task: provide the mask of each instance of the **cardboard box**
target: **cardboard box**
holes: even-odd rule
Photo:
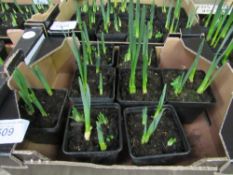
[[[108,174],[112,175],[117,174],[157,174],[161,175],[166,174],[193,175],[198,174],[213,174],[219,171],[224,172],[231,172],[231,167],[219,135],[220,129],[223,124],[225,116],[229,110],[232,99],[233,83],[233,71],[227,63],[213,82],[213,91],[217,101],[216,105],[208,111],[210,122],[206,119],[205,114],[201,114],[194,123],[184,125],[185,130],[192,147],[192,153],[188,158],[173,165],[157,166],[142,166],[140,167],[131,165],[128,161],[122,164],[114,165],[110,166],[98,165],[88,163],[72,162],[67,161],[59,156],[60,150],[60,146],[54,145],[37,144],[26,141],[20,144],[15,145],[11,152],[11,156],[15,157],[21,161],[21,165],[10,166],[6,163],[0,160],[1,168],[13,174],[48,174],[78,174]],[[40,59],[30,66],[39,65],[51,84],[54,88],[60,88],[69,87],[75,69],[74,64],[74,59],[70,47],[70,42],[71,38],[67,38],[60,47],[51,52]],[[191,48],[187,48],[183,40],[175,37],[169,37],[166,41],[165,46],[156,48],[160,56],[159,59],[161,68],[185,68],[189,67],[195,57],[195,53]],[[35,81],[28,67],[22,62],[18,67],[27,77],[31,84],[35,87],[42,87],[39,83]],[[199,69],[206,71],[211,63],[206,58],[202,57],[199,63]],[[14,81],[10,80],[8,85],[13,89],[15,89]]]

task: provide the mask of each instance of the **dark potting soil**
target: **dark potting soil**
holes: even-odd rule
[[[154,102],[158,101],[162,91],[163,86],[162,79],[160,72],[157,70],[148,69],[148,77],[147,90],[147,94],[143,94],[142,91],[142,74],[141,70],[138,69],[136,72],[136,94],[130,94],[129,91],[129,85],[130,73],[130,69],[123,69],[119,71],[119,77],[118,81],[119,85],[118,84],[119,88],[118,94],[119,92],[118,98],[119,96],[120,100],[134,101],[150,101]]]
[[[168,84],[167,85],[167,97],[168,101],[190,102],[213,102],[214,100],[213,94],[210,93],[210,89],[209,88],[202,94],[198,94],[196,91],[204,78],[205,74],[201,71],[197,71],[195,76],[194,78],[194,82],[192,83],[189,82],[189,79],[186,83],[186,84],[183,89],[182,93],[178,96],[175,94],[173,89],[171,85],[171,82],[184,72],[183,70],[164,70],[163,73],[164,83]]]
[[[100,97],[112,97],[114,92],[113,93],[114,85],[114,70],[112,67],[111,69],[109,68],[102,67],[100,71],[102,72],[103,80],[103,95],[101,96],[99,93],[99,88],[98,90],[99,82],[99,74],[96,74],[96,70],[95,67],[88,67],[88,82],[90,89],[92,98]],[[81,97],[78,78],[79,76],[78,70],[75,75],[75,77],[73,81],[71,90],[70,95],[70,97],[81,98]]]
[[[39,90],[33,89],[34,92],[39,101],[44,108],[48,115],[47,117],[43,117],[37,108],[35,106],[35,112],[33,115],[29,115],[26,110],[25,107],[24,101],[20,99],[18,105],[19,103],[19,108],[21,116],[26,119],[30,120],[30,128],[53,128],[56,126],[58,119],[59,118],[61,114],[61,110],[63,106],[66,94],[66,91],[57,90],[53,90],[53,95],[51,96],[49,96],[45,90]]]
[[[103,133],[105,138],[109,138],[106,143],[108,145],[107,150],[115,150],[120,147],[119,146],[119,139],[118,118],[118,112],[116,109],[112,108],[108,109],[106,108],[96,109],[93,107],[91,111],[91,120],[92,130],[91,134],[90,141],[85,141],[84,135],[85,127],[84,123],[78,123],[71,119],[70,120],[69,126],[67,134],[67,144],[65,149],[68,151],[73,152],[78,152],[89,151],[93,152],[96,151],[100,151],[100,149],[98,143],[98,138],[96,128],[96,124],[97,118],[100,112],[101,112],[107,117],[108,121],[108,125],[102,125]],[[110,139],[112,136],[114,138]]]
[[[144,127],[142,124],[142,114],[137,112],[132,113],[128,114],[127,119],[127,125],[130,142],[130,146],[132,150],[132,154],[137,157],[138,156],[150,156],[163,154],[174,153],[184,152],[185,151],[185,147],[178,129],[177,128],[176,124],[172,116],[173,115],[171,110],[166,109],[164,112],[156,130],[155,131],[152,135],[148,143],[146,144],[141,144],[141,138],[143,134]],[[176,138],[176,143],[171,146],[167,146],[167,143],[170,138]],[[153,113],[154,112],[150,111],[148,117],[148,125],[153,121],[152,117]]]
[[[123,33],[128,33],[128,18],[120,17],[119,15],[119,17],[121,20],[121,25],[120,30],[121,31],[117,32],[114,27],[114,22],[113,18],[111,19],[109,28],[108,29],[108,33],[106,34],[110,34]],[[99,23],[98,28],[98,33],[105,32],[103,33],[107,33],[104,31],[104,27],[102,19]]]
[[[124,59],[124,58],[127,53],[128,49],[128,45],[121,45],[119,48],[117,63],[117,67],[124,67],[129,68],[131,66],[131,62],[129,61],[125,62]],[[149,50],[148,52],[150,56],[151,52],[152,52],[151,62],[150,67],[157,67],[157,56],[155,46],[151,45],[148,46]],[[142,46],[141,49],[138,60],[137,67],[141,68],[143,64],[142,53],[141,55],[142,51]]]
[[[102,48],[101,43],[99,43],[100,45],[99,44],[101,54],[100,55],[100,65],[103,66],[113,66],[114,60],[113,49],[114,51],[114,45],[110,44],[105,44],[106,48],[106,54],[104,54],[101,48]],[[92,47],[92,58],[96,58],[93,61],[93,65],[96,65],[97,60],[96,53],[97,55],[97,51],[98,49],[96,44],[93,44]]]

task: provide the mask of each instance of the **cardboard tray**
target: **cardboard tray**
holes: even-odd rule
[[[127,155],[123,153],[124,160],[123,163],[111,166],[97,165],[88,163],[72,162],[68,161],[60,155],[60,147],[57,145],[36,144],[25,140],[23,143],[15,145],[12,149],[9,157],[4,159],[0,156],[0,167],[13,174],[46,174],[50,171],[50,174],[122,174],[128,174],[132,173],[137,174],[180,174],[189,175],[198,173],[205,174],[212,174],[218,171],[230,171],[227,155],[219,135],[221,127],[224,122],[224,117],[229,110],[229,106],[232,100],[233,82],[233,71],[228,63],[226,64],[214,81],[212,86],[217,100],[217,104],[207,112],[208,116],[201,114],[194,123],[190,124],[184,125],[185,131],[192,148],[192,154],[186,159],[181,160],[174,165],[158,166],[144,166],[142,167],[132,166],[128,159]],[[74,59],[71,53],[70,46],[71,38],[66,38],[61,46],[46,55],[30,66],[39,65],[49,82],[53,88],[65,88],[69,87],[75,69],[73,65]],[[189,67],[195,57],[196,52],[186,47],[182,39],[174,37],[168,37],[164,47],[156,47],[159,58],[161,68],[185,68]],[[22,62],[18,67],[27,77],[33,87],[41,87],[41,84],[34,79],[32,74],[27,66]],[[199,69],[206,71],[211,63],[206,58],[202,57],[199,63]],[[17,88],[11,78],[8,83],[12,90]],[[14,159],[17,159],[20,163],[16,164]],[[11,165],[10,163],[5,160],[11,160]]]

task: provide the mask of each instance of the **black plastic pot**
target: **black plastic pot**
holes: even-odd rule
[[[7,56],[6,48],[5,47],[5,43],[4,42],[0,40],[0,55],[3,60],[5,60]]]
[[[1,72],[0,73],[0,107],[1,105],[4,101],[7,95],[8,95],[9,89],[7,85],[7,77],[5,73]]]
[[[115,100],[115,96],[116,76],[116,72],[115,68],[109,67],[100,67],[101,71],[103,75],[103,94],[101,97],[98,92],[98,87],[99,75],[94,71],[96,71],[96,67],[92,66],[88,66],[87,70],[88,72],[88,82],[91,93],[91,102],[94,103],[105,103],[112,102]],[[79,74],[77,70],[76,72],[73,81],[72,86],[70,90],[69,97],[72,102],[76,104],[81,104],[82,102],[79,85],[78,80]]]
[[[129,45],[127,44],[123,44],[119,45],[119,48],[116,60],[117,68],[130,68],[131,64],[131,62],[129,61],[125,63],[122,61],[124,61],[124,57],[127,52]],[[151,63],[149,67],[155,68],[158,67],[158,62],[157,55],[156,51],[155,46],[154,44],[149,44],[148,49],[149,47],[149,56],[152,48],[153,49],[152,52]],[[140,68],[142,67],[143,61],[141,54],[140,53],[138,60],[137,67]]]
[[[182,123],[192,123],[201,113],[210,108],[213,107],[216,102],[216,100],[210,86],[202,95],[196,94],[196,90],[199,85],[197,78],[199,77],[203,79],[205,75],[205,72],[201,71],[197,71],[195,76],[193,85],[196,87],[191,87],[190,83],[188,81],[187,83],[183,90],[184,93],[188,86],[190,90],[187,93],[191,95],[196,98],[203,99],[198,101],[190,100],[177,100],[171,99],[170,93],[174,91],[173,90],[170,84],[171,82],[168,81],[165,76],[166,72],[172,72],[171,74],[175,75],[176,71],[181,73],[185,71],[186,70],[167,69],[162,71],[163,75],[163,80],[165,84],[166,82],[168,86],[167,93],[167,102],[175,107],[175,108]],[[209,101],[207,100],[210,99]]]
[[[96,122],[92,120],[92,129],[91,140],[89,141],[94,148],[94,150],[89,150],[86,147],[86,151],[77,151],[69,150],[68,146],[69,144],[69,138],[68,135],[70,131],[71,126],[80,125],[74,121],[69,117],[68,117],[63,141],[62,148],[63,153],[69,158],[81,161],[86,161],[94,163],[112,164],[117,161],[118,155],[122,149],[123,145],[122,137],[121,120],[121,109],[119,105],[115,103],[106,103],[94,104],[90,107],[92,112],[95,110],[101,112],[102,112],[106,115],[103,111],[108,112],[114,115],[116,115],[117,119],[117,123],[112,123],[113,125],[117,127],[118,134],[117,139],[118,145],[115,145],[115,149],[103,151],[100,151],[98,144],[98,140],[96,140],[92,141],[92,138],[95,138],[95,132],[96,128],[93,125]],[[78,110],[83,110],[83,108],[80,104],[79,106],[76,106]],[[78,134],[79,136],[84,134],[84,128],[80,131],[83,133]],[[71,109],[70,107],[69,116],[71,115]],[[93,112],[91,115],[91,119],[93,119]],[[88,143],[87,145],[84,146],[88,146]]]
[[[26,139],[30,140],[31,142],[43,144],[61,144],[62,140],[63,132],[65,124],[65,118],[67,114],[68,102],[67,94],[67,90],[53,90],[53,96],[46,98],[55,98],[56,96],[55,92],[61,93],[64,98],[63,98],[61,104],[60,102],[60,106],[55,106],[59,109],[56,110],[59,111],[59,112],[56,119],[57,121],[53,127],[43,127],[33,126],[33,122],[37,120],[31,116],[26,116],[25,114],[25,110],[23,110],[22,106],[23,106],[22,102],[19,101],[19,109],[21,117],[30,120],[30,124],[26,134]],[[46,109],[49,104],[48,103],[47,105],[45,101],[40,101],[41,97],[36,94],[39,92],[46,91],[43,89],[33,89],[37,97],[46,111],[50,115],[51,110],[50,112]],[[41,113],[36,109],[35,114],[36,113]],[[43,125],[42,121],[40,125]]]
[[[122,42],[126,41],[128,33],[128,31],[119,31],[121,32],[107,33],[104,32],[104,40],[107,41],[117,41]],[[101,35],[102,31],[100,31],[100,27],[103,23],[103,21],[104,20],[100,19],[97,24],[97,26],[96,35],[98,40],[101,40]],[[127,21],[128,19],[127,17],[119,16],[123,22],[123,20]],[[111,16],[111,20],[113,23],[113,19]],[[126,22],[127,24],[129,23],[127,22]],[[112,23],[111,25],[113,25]]]
[[[148,78],[147,89],[147,94],[143,95],[142,92],[142,83],[141,78],[142,76],[140,75],[142,70],[138,68],[136,71],[136,88],[138,93],[136,94],[137,96],[129,94],[129,85],[130,69],[128,68],[120,68],[118,71],[117,97],[117,101],[124,107],[135,106],[154,105],[158,103],[159,99],[160,96],[162,92],[163,86],[162,74],[160,70],[155,68],[149,68],[148,71],[151,75],[150,77],[157,77],[155,80],[159,82],[152,82],[151,83],[150,78]],[[151,86],[151,89],[153,85],[153,90],[150,89]],[[148,99],[148,98],[154,98],[149,100]],[[136,98],[141,98],[139,99],[134,99]],[[124,96],[128,95],[127,96],[127,97]]]
[[[134,118],[135,122],[135,126],[137,126],[137,130],[141,129],[141,134],[136,141],[136,137],[133,138],[135,143],[141,144],[141,136],[143,133],[143,127],[141,123],[141,117],[143,107],[138,107],[126,108],[124,111],[124,118],[127,141],[129,153],[133,163],[139,165],[165,164],[169,163],[176,162],[177,159],[182,158],[188,155],[191,151],[191,149],[182,126],[176,113],[175,109],[169,105],[164,105],[165,110],[158,126],[154,133],[147,144],[138,146],[139,149],[143,149],[149,152],[155,149],[158,153],[158,145],[162,145],[166,148],[159,150],[162,153],[155,154],[141,155],[137,155],[135,148],[133,148],[132,143],[132,138],[133,131],[130,131],[130,128],[128,124],[129,119],[130,115]],[[177,150],[180,145],[183,148],[180,150],[175,152],[169,149],[167,145],[168,137],[161,135],[158,141],[157,145],[153,145],[151,140],[158,137],[159,133],[156,132],[166,132],[172,136],[171,127],[163,128],[161,122],[165,127],[167,122],[172,120],[172,128],[176,130],[178,138],[176,136],[177,142],[172,148]],[[156,108],[155,106],[148,108],[148,114],[153,115]],[[137,124],[136,121],[136,117],[140,117],[137,121]],[[169,115],[165,117],[166,113]],[[165,150],[167,147],[167,153]],[[139,128],[140,124],[142,126]]]

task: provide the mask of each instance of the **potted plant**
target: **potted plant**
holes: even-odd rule
[[[100,64],[99,58],[97,55],[97,62],[95,63],[99,63],[95,66],[87,66],[92,60],[91,61],[92,58],[90,52],[90,45],[89,41],[84,39],[85,37],[84,33],[82,31],[82,51],[83,53],[81,57],[80,51],[81,50],[77,48],[75,35],[73,33],[72,46],[72,51],[75,57],[76,62],[78,67],[78,70],[75,75],[70,92],[70,98],[73,102],[77,103],[81,103],[81,93],[79,89],[78,88],[78,76],[81,76],[83,80],[91,86],[91,93],[93,94],[93,98],[92,102],[101,102],[99,101],[113,102],[113,101],[115,97],[115,75],[116,73],[114,68],[110,67],[101,67]]]
[[[72,158],[75,158],[79,160],[92,162],[99,163],[114,163],[116,160],[118,155],[122,148],[121,124],[121,120],[120,115],[121,114],[119,105],[115,104],[95,104],[91,105],[91,98],[90,89],[88,84],[83,78],[79,78],[79,85],[81,93],[82,99],[82,106],[72,106],[70,110],[69,115],[66,126],[63,142],[62,149],[64,154]]]
[[[109,0],[105,8],[103,0],[100,1],[101,17],[103,17],[99,19],[97,30],[96,33],[98,39],[99,37],[100,39],[102,31],[104,33],[104,37],[106,41],[125,41],[127,36],[128,28],[128,21],[126,17],[118,15],[113,9],[113,11],[112,15],[111,12],[112,5]]]
[[[33,70],[34,74],[43,85],[45,89],[32,89],[22,73],[20,71],[17,67],[13,74],[13,78],[19,90],[17,91],[19,99],[18,104],[20,116],[30,121],[29,129],[26,134],[26,139],[36,143],[51,144],[57,144],[61,143],[62,138],[63,123],[65,118],[64,117],[67,105],[67,90],[59,90],[51,89],[39,67],[37,65]]]
[[[145,30],[147,34],[148,28],[145,24],[144,26],[142,21],[143,30],[140,29],[141,33],[138,44],[136,41],[135,30],[130,30],[130,40],[129,49],[127,53],[128,54],[126,58],[130,60],[130,68],[120,68],[118,74],[117,101],[121,104],[125,106],[131,105],[135,105],[154,104],[154,102],[158,100],[159,95],[162,90],[162,79],[160,70],[153,68],[149,67],[150,62],[152,53],[149,53],[148,44],[148,35],[143,35]],[[142,68],[137,68],[138,61],[140,51],[142,55]],[[129,19],[130,23],[130,26],[134,26],[133,25],[132,15]],[[146,17],[145,16],[145,7],[144,5],[142,16]],[[141,49],[142,46],[142,51]]]
[[[124,111],[124,117],[128,148],[133,164],[143,165],[158,164],[167,163],[173,159],[184,156],[190,153],[190,147],[180,122],[174,108],[168,105],[164,105],[166,92],[166,85],[165,85],[158,104],[155,108],[153,107],[138,107],[126,108]]]
[[[14,1],[14,3],[10,3],[0,2],[0,7],[1,11],[0,16],[1,25],[0,36],[6,36],[6,31],[7,29],[18,28],[23,29],[24,27],[24,22],[32,16],[33,14],[45,12],[48,8],[48,5],[34,4],[34,2],[30,5],[26,5],[18,4],[17,1]]]
[[[214,105],[216,100],[209,86],[212,82],[214,78],[213,72],[216,67],[216,63],[220,61],[216,57],[215,60],[206,73],[197,69],[199,61],[204,44],[205,40],[203,38],[199,48],[197,54],[193,63],[188,70],[167,69],[163,70],[163,77],[164,83],[168,83],[167,98],[168,103],[173,105],[176,109],[180,118],[183,123],[190,123],[194,121],[200,113]]]

